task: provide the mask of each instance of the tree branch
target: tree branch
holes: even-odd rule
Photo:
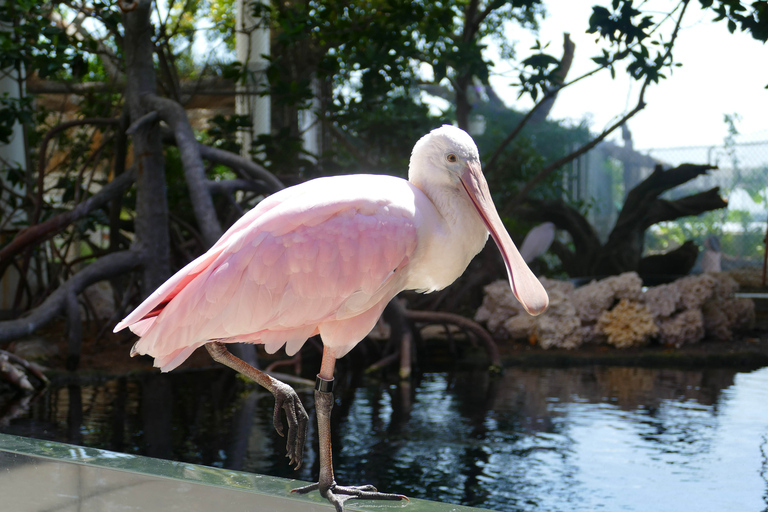
[[[422,311],[410,310],[406,309],[405,312],[406,317],[416,322],[433,323],[453,324],[474,334],[483,344],[491,362],[491,366],[501,369],[503,367],[497,345],[490,334],[479,324],[472,320],[457,314],[444,312]]]
[[[535,222],[553,222],[558,229],[565,230],[571,235],[577,254],[590,254],[597,250],[601,244],[599,237],[590,223],[578,211],[561,200],[543,201],[529,200],[524,204],[520,205],[513,210],[518,217]]]
[[[0,249],[0,274],[1,276],[14,256],[32,245],[41,243],[91,212],[106,205],[110,201],[120,196],[134,183],[136,176],[136,168],[132,167],[105,186],[97,193],[76,205],[73,209],[55,216],[41,223],[29,226],[19,232],[10,243]]]
[[[218,220],[210,193],[206,185],[205,171],[200,152],[199,146],[184,109],[179,103],[153,94],[148,94],[142,97],[142,101],[150,108],[157,111],[161,119],[165,121],[173,130],[177,146],[179,150],[189,192],[195,215],[200,229],[207,246],[212,246],[224,232]]]
[[[662,199],[658,199],[653,203],[644,220],[643,224],[646,229],[656,223],[673,220],[687,216],[696,216],[702,213],[722,208],[726,208],[729,203],[719,195],[719,186],[708,190],[672,201]]]
[[[212,147],[198,142],[198,147],[201,157],[207,160],[220,164],[225,165],[235,170],[240,170],[250,178],[261,181],[265,183],[270,192],[275,192],[286,187],[277,177],[262,166],[252,161],[234,153],[217,148]]]
[[[587,143],[571,154],[559,159],[548,166],[538,173],[533,179],[528,182],[512,201],[512,204],[519,204],[526,198],[530,191],[547,178],[554,171],[564,165],[574,160],[596,146],[600,142],[605,139],[608,135],[621,126],[640,111],[646,106],[644,98],[645,93],[652,80],[651,75],[647,75],[641,88],[635,108],[623,116],[616,122],[591,141]],[[672,34],[669,42],[666,46],[666,51],[662,58],[661,63],[666,62],[671,53],[678,35],[682,20],[690,0],[684,0],[682,9]]]
[[[206,185],[209,191],[214,194],[230,194],[235,191],[240,190],[245,190],[262,193],[270,189],[262,180],[240,179],[229,179],[220,181],[207,180]]]
[[[526,199],[531,190],[537,186],[552,174],[556,170],[579,157],[595,147],[609,135],[639,112],[646,107],[644,99],[645,91],[650,82],[646,80],[641,89],[637,104],[633,109],[589,142],[585,144],[575,151],[555,161],[540,171],[535,177],[528,181],[521,191],[512,199],[511,204],[518,204]]]
[[[139,266],[144,258],[142,254],[129,250],[109,254],[100,258],[73,276],[48,296],[46,300],[24,317],[8,321],[0,322],[0,343],[5,343],[18,338],[29,335],[52,320],[59,314],[65,311],[69,294],[78,294],[93,283],[125,273]]]
[[[699,176],[716,167],[711,165],[682,164],[675,168],[664,171],[661,166],[657,166],[651,175],[628,192],[623,206],[619,214],[608,242],[618,241],[624,238],[627,232],[646,228],[654,223],[648,224],[649,209],[652,203],[656,201],[660,194]]]
[[[557,85],[557,91],[548,98],[530,119],[530,124],[536,124],[545,121],[554,105],[559,91],[559,87],[564,83],[572,64],[575,51],[575,45],[570,38],[570,33],[563,33],[563,55],[558,66],[553,75],[554,81]]]

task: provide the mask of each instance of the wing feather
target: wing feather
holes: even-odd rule
[[[210,340],[262,342],[268,351],[274,351],[287,343],[286,351],[295,353],[310,335],[325,331],[324,343],[347,347],[360,341],[371,329],[387,302],[400,291],[402,284],[393,271],[406,265],[416,248],[418,229],[412,187],[402,179],[380,176],[347,176],[315,180],[293,188],[280,200],[274,195],[238,221],[210,251],[191,263],[162,286],[117,327],[128,326],[142,337],[135,346],[135,352],[155,356],[155,363],[166,371],[180,364],[194,349]]]

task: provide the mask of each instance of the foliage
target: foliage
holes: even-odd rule
[[[20,91],[26,78],[34,73],[43,78],[61,76],[65,71],[82,62],[81,51],[85,46],[72,41],[65,33],[51,22],[48,16],[54,7],[51,3],[31,0],[0,3],[0,22],[4,27],[0,32],[0,69],[4,70],[18,82]],[[31,125],[34,112],[31,96],[14,97],[6,93],[0,100],[0,143],[8,143],[14,126],[17,122],[23,125]]]
[[[563,86],[559,61],[544,41],[520,56],[514,42],[514,30],[534,30],[544,17],[542,0],[452,0],[441,2],[390,0],[369,0],[351,5],[347,2],[310,0],[303,2],[252,2],[250,8],[272,31],[267,87],[263,92],[271,97],[275,130],[256,139],[251,152],[261,164],[290,182],[326,173],[342,173],[363,168],[371,172],[403,173],[414,139],[441,122],[483,120],[486,130],[476,136],[483,156],[491,155],[525,117],[485,97],[494,68],[486,49],[492,43],[501,49],[502,58],[518,62],[520,93],[538,102]],[[16,122],[26,125],[30,169],[3,170],[8,182],[29,186],[22,194],[2,195],[3,207],[28,210],[28,220],[43,221],[78,206],[128,162],[118,153],[114,129],[73,128],[55,134],[46,153],[36,154],[47,133],[64,120],[78,118],[117,118],[126,103],[121,90],[125,74],[123,14],[116,2],[101,0],[56,1],[17,0],[0,4],[0,20],[8,29],[0,32],[0,69],[10,69],[21,83],[30,77],[83,86],[75,108],[64,115],[34,109],[31,96],[0,98],[0,142],[7,141]],[[152,47],[163,94],[181,100],[180,83],[212,77],[244,81],[246,69],[234,61],[234,0],[186,0],[182,2],[154,2]],[[609,5],[594,7],[589,30],[605,42],[605,52],[594,61],[614,74],[621,63],[632,78],[652,84],[664,78],[675,63],[670,51],[672,42],[657,29],[663,22],[681,13],[688,0],[677,3],[668,13],[649,13],[640,0],[612,0]],[[526,129],[506,147],[488,177],[499,203],[509,202],[527,182],[592,139],[587,127],[545,122]],[[109,225],[118,247],[126,247],[134,233],[135,189],[122,198],[122,215],[108,219],[103,209],[67,228],[48,249],[64,262],[68,250],[79,244],[88,255],[106,250],[99,233]],[[197,233],[179,151],[166,148],[167,192],[178,248],[189,248]],[[729,0],[699,0],[733,31],[740,29],[763,41],[768,37],[765,1],[746,4]],[[239,151],[238,133],[248,121],[238,116],[216,116],[197,136],[206,143],[230,151]],[[323,125],[323,153],[311,156],[303,147],[297,118],[311,110]],[[560,176],[552,172],[529,196],[535,199],[553,199],[560,195]],[[205,31],[210,51],[200,58],[193,45],[199,30]],[[226,180],[234,174],[219,165],[206,169],[208,179]],[[53,177],[37,190],[37,163]],[[447,107],[435,107],[434,97],[449,101]]]
[[[765,234],[763,228],[752,220],[752,216],[745,210],[726,210],[710,212],[680,221],[659,223],[646,233],[646,245],[649,252],[654,253],[665,252],[678,247],[688,240],[692,240],[700,247],[704,247],[705,239],[717,233],[722,253],[733,257],[742,263],[747,262],[757,264],[762,262],[762,256],[765,250],[763,239]]]
[[[535,45],[531,48],[535,53],[529,57],[521,61],[522,71],[520,75],[520,91],[517,98],[529,95],[534,102],[538,99],[540,93],[545,94],[561,85],[554,78],[560,67],[560,60],[554,56],[543,52],[549,45],[544,45],[538,40]]]
[[[502,155],[498,164],[485,173],[498,204],[507,204],[527,181],[537,174],[550,162],[569,154],[574,148],[588,141],[591,136],[587,126],[583,124],[572,126],[561,122],[547,121],[531,126],[522,132]],[[486,104],[482,103],[477,105],[474,112],[483,119],[485,127],[483,133],[474,136],[481,154],[486,155],[493,151],[504,137],[521,121],[523,114],[510,110],[497,110]],[[532,196],[538,199],[552,199],[561,196],[563,191],[562,173],[553,173],[545,183],[534,191]]]
[[[83,63],[83,51],[93,51],[93,41],[84,42],[71,38],[50,20],[50,15],[54,8],[56,2],[43,2],[36,0],[17,0],[13,2],[4,2],[0,7],[0,20],[7,28],[0,32],[0,69],[14,69],[18,71],[24,70],[25,77],[35,73],[42,78],[55,77],[63,78],[67,73],[72,74],[75,69]]]
[[[322,85],[323,121],[337,126],[367,158],[362,163],[376,171],[389,172],[401,164],[414,137],[443,120],[449,111],[434,118],[425,102],[424,90],[429,84],[456,93],[456,82],[464,76],[487,82],[491,66],[483,54],[488,39],[501,40],[502,26],[511,23],[533,28],[541,12],[541,3],[537,1],[498,2],[488,5],[483,13],[477,12],[478,2],[405,2],[401,0],[379,0],[360,3],[353,9],[343,2],[276,3],[269,5],[253,3],[254,13],[267,21],[273,29],[273,49],[270,62],[268,91],[274,104],[295,105],[297,109],[309,109],[311,99],[319,93],[312,85],[314,79]],[[328,156],[340,162],[324,161],[324,169],[342,169],[356,160],[349,145],[337,144]],[[288,135],[296,137],[297,132],[289,130]]]
[[[748,7],[742,2],[738,0],[699,0],[703,8],[711,8],[717,15],[714,21],[727,20],[727,25],[729,32],[734,33],[738,27],[742,31],[750,33],[754,39],[764,42],[768,41],[768,3],[764,1],[755,1]]]

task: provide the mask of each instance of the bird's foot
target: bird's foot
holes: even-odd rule
[[[273,393],[275,398],[275,406],[273,416],[273,425],[279,435],[286,437],[280,415],[281,409],[285,413],[288,425],[286,444],[287,457],[290,465],[294,465],[296,471],[301,466],[309,418],[296,392],[289,386],[279,381],[275,381]]]
[[[304,494],[316,490],[334,506],[337,512],[343,512],[343,506],[346,501],[352,499],[385,500],[399,501],[400,500],[409,500],[406,496],[398,494],[379,492],[373,485],[353,486],[341,486],[333,482],[327,488],[323,488],[317,483],[295,489],[290,492],[295,493]]]

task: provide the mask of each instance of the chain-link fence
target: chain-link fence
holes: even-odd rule
[[[743,268],[762,269],[765,250],[766,225],[768,220],[768,141],[752,143],[669,148],[634,151],[629,144],[622,147],[611,143],[603,143],[573,164],[564,184],[570,198],[580,200],[588,206],[588,218],[604,240],[613,228],[627,192],[650,174],[656,164],[660,164],[666,169],[686,163],[715,165],[719,168],[666,192],[662,197],[672,200],[719,187],[721,196],[729,202],[726,208],[655,225],[646,234],[645,253],[661,253],[675,248],[687,240],[693,240],[700,249],[700,257],[706,250],[716,254],[721,270]],[[701,260],[693,270],[701,270]]]
[[[762,267],[765,249],[766,223],[768,219],[768,141],[752,143],[658,149],[650,150],[648,154],[665,165],[674,166],[684,163],[696,163],[716,165],[718,169],[678,187],[670,193],[673,198],[719,187],[721,194],[729,202],[726,209],[706,213],[695,218],[683,218],[653,230],[651,236],[657,237],[668,235],[686,236],[699,244],[702,249],[720,252],[721,267],[725,270],[742,267]]]

